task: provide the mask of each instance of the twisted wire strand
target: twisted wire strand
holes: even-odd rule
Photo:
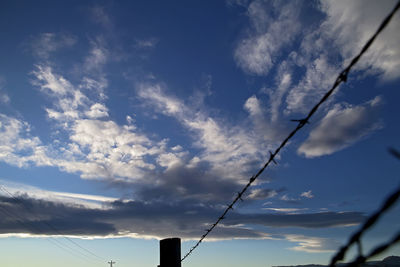
[[[381,216],[385,213],[397,202],[400,197],[400,187],[398,187],[397,190],[387,197],[380,209],[375,212],[368,218],[360,229],[352,235],[346,245],[340,248],[340,249],[332,258],[329,266],[333,267],[338,262],[343,260],[347,252],[353,244],[358,244],[358,247],[361,248],[361,238],[364,233],[370,228],[377,223]],[[349,263],[349,266],[354,266],[350,264],[359,264],[364,262],[370,258],[382,252],[390,247],[396,243],[400,241],[400,230],[391,241],[387,243],[377,247],[367,256],[363,256],[361,249],[359,249],[357,259],[351,263]],[[393,152],[400,153],[394,149],[390,149],[391,154]]]
[[[360,255],[353,261],[345,265],[345,267],[358,267],[361,265],[360,264],[364,263],[369,259],[375,256],[380,254],[386,250],[400,241],[400,230],[392,239],[385,243],[378,246],[366,256]]]
[[[252,184],[264,171],[270,164],[272,162],[276,164],[275,158],[292,137],[309,122],[309,120],[319,108],[332,94],[341,83],[346,82],[350,71],[372,44],[377,37],[388,24],[400,7],[400,2],[399,0],[394,8],[382,22],[377,30],[369,40],[364,45],[358,55],[353,58],[348,66],[339,74],[330,90],[325,93],[325,94],[316,105],[312,107],[308,114],[305,118],[292,120],[299,123],[297,125],[282,142],[274,152],[270,152],[270,157],[261,169],[254,175],[250,178],[248,182],[240,192],[239,191],[234,199],[227,207],[222,214],[210,228],[206,230],[206,231],[192,248],[182,257],[181,262],[185,260],[201,243],[225,217],[230,210],[232,210],[237,201],[242,199],[243,195]]]

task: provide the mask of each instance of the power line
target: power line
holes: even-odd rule
[[[301,119],[292,120],[298,123],[295,129],[290,132],[288,136],[284,139],[280,145],[274,152],[270,152],[270,156],[268,160],[260,170],[254,175],[250,178],[248,182],[243,189],[239,192],[237,194],[233,201],[229,204],[222,214],[210,228],[203,234],[197,242],[185,255],[180,261],[184,261],[201,243],[214,229],[225,217],[229,211],[233,209],[233,207],[238,200],[242,200],[243,195],[252,184],[263,172],[270,164],[272,162],[276,164],[275,158],[292,137],[309,122],[310,119],[319,108],[332,94],[338,86],[342,83],[347,81],[348,75],[350,71],[353,67],[359,60],[373,43],[377,37],[387,25],[400,7],[400,0],[389,14],[382,22],[377,30],[374,34],[365,44],[357,56],[354,57],[350,63],[337,77],[333,85],[330,90],[325,93],[325,94],[316,105],[312,107],[308,114],[305,118]]]
[[[17,214],[9,210],[4,206],[0,206],[0,212],[4,214],[7,217],[14,217],[14,220],[22,226],[26,228],[26,229],[30,229],[33,232],[39,233],[44,232],[36,225],[27,221],[23,218]],[[59,248],[76,257],[76,256],[81,258],[82,259],[90,262],[92,259],[87,257],[85,254],[80,254],[75,252],[74,249],[64,244],[60,241],[52,237],[49,237],[44,240],[46,240]]]
[[[38,219],[38,221],[42,223],[58,234],[63,238],[82,250],[87,251],[85,252],[91,255],[91,256],[96,258],[96,260],[100,260],[103,262],[105,259],[99,256],[93,252],[86,248],[82,246],[70,238],[64,235],[55,227],[51,224],[45,221],[40,220],[39,218],[35,216],[35,214],[31,211],[29,207],[27,207],[25,203],[18,198],[16,197],[4,187],[5,186],[0,185],[0,190],[1,190],[6,193],[12,198],[16,201],[22,205],[33,215]],[[87,256],[87,255],[80,252],[83,255]]]

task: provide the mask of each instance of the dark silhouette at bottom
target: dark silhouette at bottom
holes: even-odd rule
[[[157,267],[181,267],[181,242],[180,238],[168,238],[166,239],[160,240],[160,265]]]

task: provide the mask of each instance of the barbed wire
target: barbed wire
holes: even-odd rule
[[[400,0],[394,8],[382,22],[374,34],[364,45],[358,55],[353,58],[348,66],[339,74],[330,90],[325,93],[325,94],[315,106],[313,106],[306,117],[302,119],[296,119],[290,120],[298,123],[295,129],[291,131],[287,137],[282,142],[277,149],[273,152],[270,151],[270,155],[268,160],[258,172],[250,178],[248,182],[240,192],[239,191],[233,200],[227,207],[222,214],[200,238],[194,246],[182,257],[181,262],[185,260],[201,243],[225,217],[227,214],[239,200],[243,200],[242,197],[247,190],[253,183],[264,171],[270,164],[272,162],[277,165],[275,158],[293,136],[308,123],[310,119],[323,103],[327,101],[327,100],[341,83],[346,82],[350,71],[372,44],[376,38],[388,24],[394,15],[400,7]]]
[[[386,243],[381,245],[377,247],[371,252],[366,256],[359,255],[354,261],[349,263],[344,266],[348,267],[358,267],[361,265],[360,264],[364,263],[369,259],[383,252],[390,247],[400,241],[400,230],[391,240]]]
[[[391,240],[384,244],[377,247],[371,252],[367,256],[363,256],[361,238],[364,233],[370,228],[375,225],[381,216],[385,213],[397,202],[400,197],[400,187],[398,187],[397,190],[387,197],[380,209],[375,212],[368,218],[360,229],[352,235],[347,244],[342,247],[331,260],[329,266],[333,267],[339,261],[343,260],[347,252],[353,244],[357,244],[358,248],[358,255],[354,261],[348,264],[348,266],[357,266],[372,257],[382,252],[390,247],[396,243],[400,241],[400,230]],[[400,155],[400,153],[393,149],[389,149],[390,153]]]

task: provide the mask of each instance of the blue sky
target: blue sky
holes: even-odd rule
[[[182,253],[186,252],[218,217],[235,195],[269,157],[269,150],[274,150],[296,124],[289,120],[302,118],[330,87],[341,70],[360,49],[394,5],[396,1],[269,1],[223,0],[211,1],[2,1],[0,5],[0,183],[0,248],[5,266],[106,266],[110,259],[117,261],[117,266],[156,266],[158,262],[158,239],[176,236],[182,238]],[[400,47],[400,17],[397,13],[391,23],[356,66],[349,78],[279,155],[278,164],[266,170],[236,208],[193,254],[184,261],[183,266],[259,266],[327,263],[334,252],[398,184],[399,163],[387,151],[388,147],[399,148]],[[400,226],[398,205],[363,239],[366,251],[391,236]],[[398,245],[382,256],[400,253]]]

